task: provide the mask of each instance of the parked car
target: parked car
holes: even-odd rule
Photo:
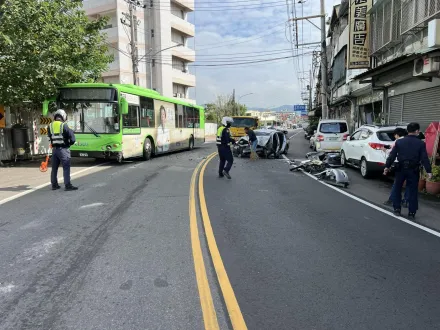
[[[404,126],[387,126],[365,125],[355,131],[343,144],[341,148],[341,163],[345,166],[352,166],[360,169],[361,175],[365,178],[371,177],[375,174],[383,171],[389,152],[389,148],[395,141],[393,133],[396,127],[407,128]]]
[[[314,140],[314,145],[313,149],[317,151],[332,152],[339,151],[343,143],[349,135],[348,126],[347,122],[344,120],[321,120],[318,124]]]
[[[287,154],[289,147],[289,140],[286,135],[282,131],[271,129],[260,129],[258,130],[254,130],[258,141],[257,150],[257,154],[262,157],[267,158],[279,158],[283,154]],[[250,149],[248,136],[244,136],[239,139],[237,143],[233,148],[233,154],[238,157],[250,155]]]

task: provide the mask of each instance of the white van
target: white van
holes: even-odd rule
[[[348,125],[346,120],[321,120],[318,125],[314,138],[315,149],[316,151],[331,152],[340,151],[342,145],[349,135]]]

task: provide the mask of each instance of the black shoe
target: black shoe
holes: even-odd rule
[[[65,186],[65,191],[71,191],[78,190],[78,187],[76,187],[71,184]]]
[[[394,203],[390,200],[388,200],[383,203],[383,204],[387,206],[392,206],[393,204]]]
[[[415,221],[415,213],[409,213],[408,215],[408,219],[412,221]]]
[[[219,178],[223,178],[225,176],[223,174],[219,174]]]
[[[394,209],[394,215],[399,216],[401,216],[401,210],[400,209],[396,209],[395,211]]]
[[[408,202],[404,201],[406,202],[402,202],[402,207],[404,208],[408,208]]]
[[[227,177],[229,179],[231,179],[231,177],[228,172],[224,171],[223,170],[223,175]]]
[[[60,187],[57,183],[57,185],[52,185],[52,190],[57,190],[61,188],[61,185]]]

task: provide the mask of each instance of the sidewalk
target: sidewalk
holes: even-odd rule
[[[214,135],[210,136],[205,136],[205,143],[212,143],[216,141],[216,136]]]
[[[20,196],[33,191],[50,185],[50,172],[51,174],[50,164],[47,172],[40,172],[39,167],[42,160],[24,161],[5,163],[6,167],[0,167],[0,205],[12,198]],[[96,162],[94,159],[72,159],[71,172],[72,179],[103,170],[110,167],[109,164]],[[62,167],[60,167],[58,174],[59,181],[62,183]]]

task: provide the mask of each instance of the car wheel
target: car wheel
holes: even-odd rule
[[[342,149],[341,151],[341,165],[344,167],[348,167],[348,166],[346,158],[345,153]]]
[[[143,157],[144,160],[147,161],[151,159],[153,152],[153,148],[152,141],[148,138],[146,138],[144,142]]]
[[[368,164],[367,160],[363,157],[361,160],[361,164],[360,169],[362,177],[366,179],[370,177],[371,176],[371,172],[368,166]]]

